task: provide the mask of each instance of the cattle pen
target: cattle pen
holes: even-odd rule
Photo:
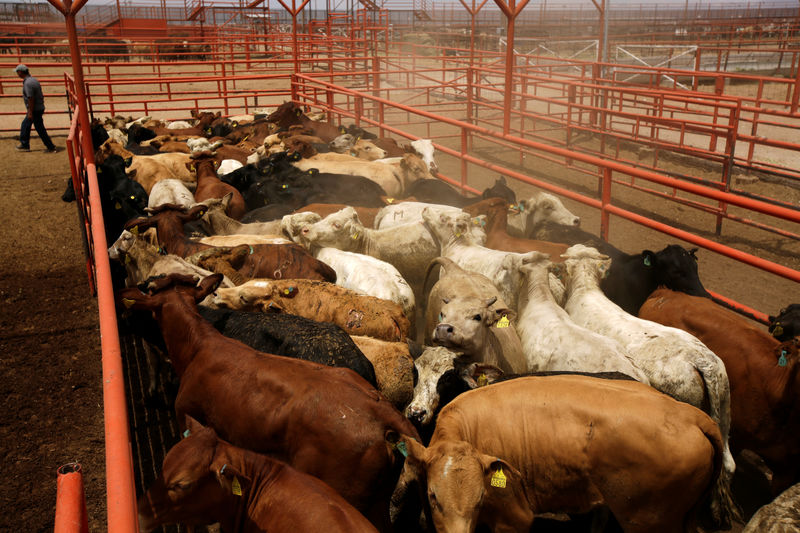
[[[763,324],[773,310],[762,307],[766,299],[781,307],[800,292],[800,146],[794,133],[800,125],[800,17],[795,6],[682,5],[666,15],[645,4],[616,12],[601,1],[529,5],[527,1],[462,2],[346,2],[348,9],[312,9],[305,2],[255,3],[247,7],[187,3],[173,10],[164,4],[126,13],[124,5],[80,14],[86,2],[49,1],[61,15],[36,11],[0,57],[4,74],[23,61],[39,72],[49,100],[64,99],[53,125],[68,132],[67,148],[85,242],[87,276],[100,308],[106,445],[108,531],[137,531],[135,491],[151,483],[168,448],[178,439],[177,426],[167,411],[144,407],[142,348],[117,323],[90,130],[91,120],[116,115],[149,115],[170,120],[188,119],[191,111],[216,110],[226,116],[269,113],[286,99],[325,114],[332,123],[352,124],[396,140],[432,139],[437,152],[439,178],[469,193],[480,194],[499,174],[511,179],[519,195],[549,190],[583,218],[583,227],[630,252],[678,241],[704,249],[700,262],[715,265],[703,279],[715,297]],[[17,98],[15,77],[0,75],[0,101]],[[82,512],[58,506],[57,531],[77,531],[59,521]],[[753,283],[733,286],[726,280],[733,269]],[[636,33],[630,21],[652,25],[655,31]],[[592,39],[574,35],[577,23],[585,24]],[[181,20],[180,37],[168,37],[177,20]],[[4,106],[0,115],[15,115]]]

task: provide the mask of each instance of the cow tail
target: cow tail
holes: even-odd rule
[[[735,463],[729,445],[730,417],[730,389],[727,375],[721,362],[717,365],[712,359],[700,359],[695,362],[695,367],[703,380],[709,405],[708,412],[710,417],[717,425],[719,429],[719,437],[715,434],[711,435],[704,430],[715,449],[715,485],[711,488],[710,501],[710,518],[715,529],[730,529],[731,523],[735,520],[741,521],[743,517],[740,509],[733,499],[731,485],[735,467]]]
[[[446,269],[449,266],[455,264],[451,259],[444,257],[440,256],[433,259],[429,264],[426,270],[423,287],[423,294],[428,294],[430,289],[428,283],[430,275],[433,270],[437,265],[442,267]]]

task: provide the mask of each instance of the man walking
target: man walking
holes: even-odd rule
[[[39,81],[30,75],[27,65],[21,64],[15,68],[16,73],[23,81],[23,97],[26,107],[26,116],[22,121],[19,139],[20,144],[15,147],[19,151],[30,151],[30,139],[31,127],[34,126],[39,136],[46,148],[45,152],[56,152],[57,150],[50,138],[43,123],[43,115],[45,110],[43,93]]]

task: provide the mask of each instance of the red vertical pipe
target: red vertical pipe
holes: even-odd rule
[[[79,463],[70,463],[57,468],[57,491],[54,533],[88,533],[88,523],[81,467]]]
[[[503,133],[507,136],[510,132],[510,125],[513,91],[514,52],[515,24],[515,17],[511,14],[507,16],[507,33],[506,66],[504,87],[503,128]],[[515,0],[511,0],[510,7],[511,11],[514,11]]]

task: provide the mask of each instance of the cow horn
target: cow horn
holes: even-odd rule
[[[487,302],[486,307],[490,307],[497,301],[497,297],[495,296],[486,301]]]

